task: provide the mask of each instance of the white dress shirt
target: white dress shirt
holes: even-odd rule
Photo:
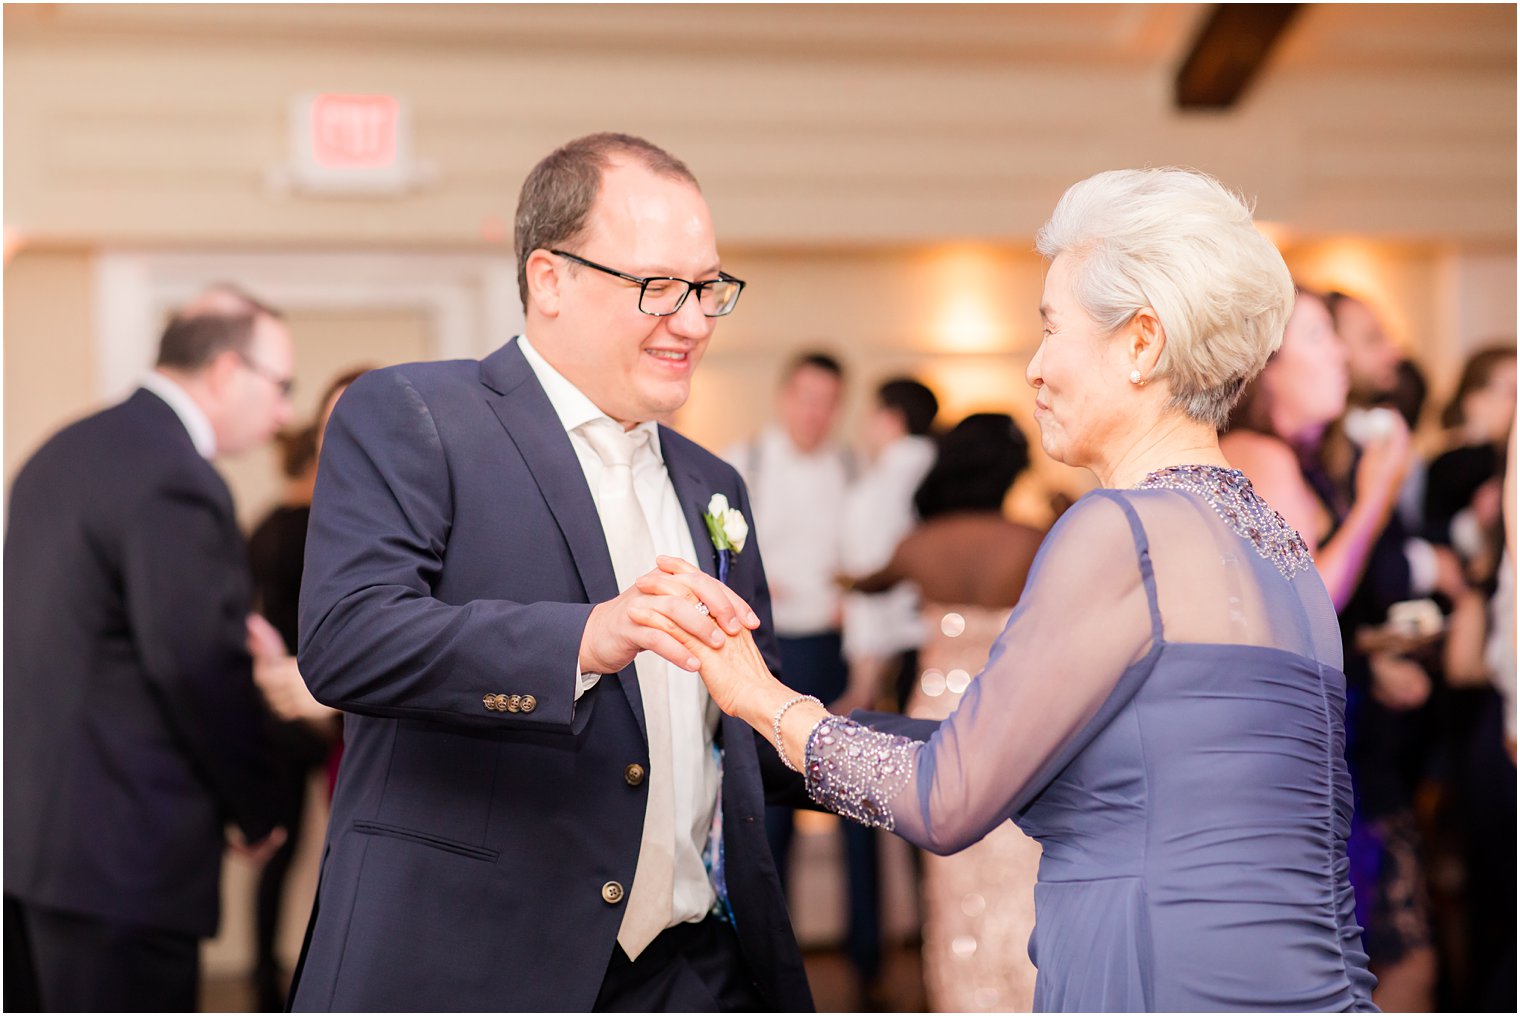
[[[831,442],[808,454],[799,450],[779,426],[768,426],[755,440],[731,447],[724,457],[740,472],[749,488],[755,534],[765,548],[765,566],[769,584],[775,628],[780,637],[802,637],[838,630],[841,623],[841,593],[835,580],[842,570],[841,553],[844,501],[848,478],[845,457]]]
[[[717,898],[703,861],[717,805],[721,776],[713,745],[718,713],[700,678],[655,657],[660,664],[669,668],[669,698],[675,821],[671,834],[676,843],[672,924],[703,919],[711,910]],[[650,434],[645,449],[632,463],[635,493],[647,521],[656,553],[696,562],[694,541],[664,463],[656,423],[648,421],[636,425]],[[583,425],[608,418],[587,397],[543,358],[524,335],[517,342],[566,431],[593,496],[600,487],[602,461],[579,430]],[[601,675],[579,675],[576,700],[600,680]]]
[[[843,530],[842,559],[845,572],[854,577],[866,576],[885,566],[904,537],[912,530],[917,520],[913,496],[936,459],[935,442],[925,437],[905,436],[888,445],[850,487],[845,497],[845,518],[851,522]],[[846,658],[887,657],[922,645],[923,632],[918,610],[919,594],[911,582],[901,582],[885,593],[874,595],[854,593],[845,596],[843,645]]]
[[[174,411],[189,434],[198,453],[208,460],[215,456],[217,449],[214,428],[205,412],[182,387],[167,376],[157,371],[152,371],[141,380],[141,386],[161,398]]]

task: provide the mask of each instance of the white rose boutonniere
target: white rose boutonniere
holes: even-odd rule
[[[710,500],[703,518],[718,556],[718,579],[726,583],[733,558],[743,550],[749,534],[749,526],[742,512],[729,506],[726,496],[720,493],[714,493]]]

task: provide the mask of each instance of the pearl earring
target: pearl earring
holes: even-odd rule
[[[1143,385],[1144,383],[1143,377],[1140,370],[1138,368],[1131,371],[1129,378],[1130,383],[1137,385]]]

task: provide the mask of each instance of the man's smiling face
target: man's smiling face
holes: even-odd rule
[[[689,397],[691,378],[712,334],[716,320],[704,316],[694,292],[675,314],[659,318],[639,311],[639,285],[557,257],[558,303],[553,340],[542,350],[551,363],[604,412],[625,425],[650,420],[677,410]],[[710,215],[703,195],[687,181],[660,175],[632,160],[614,160],[604,173],[583,239],[566,250],[580,257],[638,277],[670,276],[699,282],[718,278],[719,262]]]

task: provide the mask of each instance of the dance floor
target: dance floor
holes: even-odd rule
[[[804,956],[817,1007],[820,1012],[924,1012],[925,998],[917,945],[889,948],[883,956],[883,970],[875,1000],[859,999],[848,960],[841,950],[811,950]],[[247,978],[216,977],[207,979],[203,986],[201,1010],[207,1012],[247,1012],[253,1003],[252,989]]]

